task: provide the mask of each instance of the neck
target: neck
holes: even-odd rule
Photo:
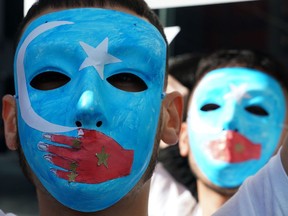
[[[39,189],[37,190],[37,194],[39,206],[39,210],[40,216],[60,216],[64,215],[75,216],[116,216],[114,215],[121,216],[133,215],[142,216],[148,216],[148,201],[149,193],[150,181],[147,181],[143,186],[137,189],[137,186],[122,199],[117,203],[110,207],[104,210],[99,211],[90,213],[85,213],[76,211],[71,209],[64,206],[56,200],[46,191]]]
[[[199,180],[197,180],[197,188],[198,192],[199,206],[202,212],[202,216],[209,216],[216,212],[236,191],[234,193],[234,189],[229,195],[225,195],[218,192],[209,187],[201,181]]]

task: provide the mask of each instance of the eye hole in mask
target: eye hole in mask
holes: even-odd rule
[[[131,73],[120,73],[111,76],[106,79],[111,85],[121,90],[129,92],[139,92],[144,91],[148,88],[145,82],[139,77]]]
[[[202,111],[208,112],[209,111],[213,111],[219,108],[220,108],[220,106],[216,104],[210,103],[208,104],[203,105],[200,109]]]
[[[49,72],[44,72],[35,76],[31,81],[30,84],[33,88],[40,90],[52,90],[63,86],[68,83],[71,79],[71,78],[66,75],[62,73],[51,71],[47,71]]]
[[[252,106],[248,106],[244,109],[247,111],[252,114],[259,116],[268,116],[269,114],[265,109],[258,105],[250,105]]]

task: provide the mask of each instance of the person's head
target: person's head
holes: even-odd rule
[[[187,125],[184,125],[180,141],[180,150],[182,155],[189,155],[191,168],[196,174],[198,178],[208,186],[223,194],[230,195],[238,188],[247,177],[257,172],[270,158],[277,150],[285,137],[286,113],[286,101],[288,85],[286,69],[279,63],[268,55],[247,50],[221,50],[205,57],[200,61],[196,76],[196,85],[191,94],[188,112]]]
[[[131,190],[136,192],[150,177],[153,170],[158,145],[160,139],[169,144],[176,144],[181,122],[182,99],[179,93],[164,94],[166,78],[166,43],[162,28],[154,14],[142,0],[60,0],[40,0],[30,9],[19,31],[14,68],[16,92],[15,99],[11,96],[4,96],[2,114],[4,121],[7,146],[11,149],[19,149],[26,172],[38,189],[44,187],[56,200],[69,208],[84,212],[92,212],[108,208],[126,196]]]

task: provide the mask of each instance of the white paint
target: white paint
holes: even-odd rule
[[[27,81],[25,73],[24,60],[25,55],[27,48],[31,42],[41,34],[49,30],[62,25],[73,24],[72,22],[62,21],[54,21],[56,22],[51,22],[43,24],[34,29],[25,39],[20,48],[17,57],[17,77],[18,93],[20,110],[21,116],[26,123],[28,125],[33,128],[43,132],[48,132],[52,133],[59,132],[65,132],[70,131],[76,129],[76,127],[68,127],[54,124],[46,120],[40,116],[34,111],[32,106],[30,100],[27,87]]]

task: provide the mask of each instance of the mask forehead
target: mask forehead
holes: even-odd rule
[[[47,70],[53,70],[61,72],[69,76],[73,76],[83,69],[90,67],[94,67],[97,72],[99,77],[103,80],[116,73],[123,72],[134,72],[145,81],[148,87],[160,89],[162,91],[164,83],[166,56],[166,45],[164,40],[156,28],[149,23],[137,17],[117,11],[102,9],[88,8],[82,9],[74,9],[51,13],[43,16],[37,19],[30,24],[21,39],[16,55],[16,63],[15,68],[17,80],[16,81],[16,89],[19,94],[20,109],[29,108],[29,116],[35,116],[34,109],[30,110],[30,101],[28,96],[30,80],[38,74]],[[74,129],[69,127],[59,128],[58,126],[55,131],[68,131]],[[38,121],[39,123],[35,127],[40,128],[46,122]],[[23,115],[25,122],[29,122],[29,118],[25,119],[27,114]],[[31,119],[37,119],[33,117]]]
[[[234,67],[236,68],[225,68],[217,69],[206,74],[197,86],[193,94],[188,116],[189,137],[191,146],[196,162],[208,179],[218,186],[225,187],[235,187],[241,184],[248,176],[253,174],[259,170],[269,159],[275,150],[279,142],[283,127],[286,113],[285,108],[285,96],[279,83],[272,77],[260,71],[252,69]],[[212,156],[211,149],[219,155],[221,153],[219,146],[224,145],[229,149],[243,149],[247,147],[248,152],[257,152],[247,157],[239,154],[229,150],[230,157],[235,153],[235,158],[232,158],[230,162],[216,159]],[[264,114],[256,113],[260,110],[265,110]]]
[[[139,71],[144,77],[152,79],[159,74],[160,70],[163,76],[165,65],[166,44],[161,35],[155,27],[143,19],[131,15],[116,11],[103,9],[74,9],[51,13],[43,16],[32,22],[25,32],[20,45],[33,30],[35,35],[39,34],[31,43],[27,49],[26,59],[30,65],[25,65],[28,78],[32,76],[47,65],[58,67],[63,67],[63,58],[69,60],[70,71],[78,70],[81,67],[82,59],[75,59],[75,52],[84,55],[88,54],[91,59],[95,58],[99,51],[107,51],[110,55],[105,56],[106,59],[110,57],[121,64],[113,64],[119,70],[123,69]],[[66,23],[50,29],[45,30],[43,24],[53,22],[66,22]],[[38,26],[43,26],[44,30],[40,35],[40,30],[34,31]],[[104,78],[109,75],[109,69],[106,76],[101,70],[100,75]],[[33,56],[33,62],[30,61],[29,56]],[[147,64],[147,62],[153,62],[153,64]],[[61,62],[57,61],[59,58]]]
[[[205,94],[210,91],[222,91],[225,95],[225,91],[227,92],[231,91],[231,85],[239,86],[242,85],[247,86],[242,90],[247,92],[252,91],[258,91],[264,94],[277,94],[281,91],[281,96],[283,95],[281,87],[277,81],[267,74],[253,69],[245,68],[235,68],[223,68],[212,71],[207,74],[203,78],[200,82],[195,91],[200,94]]]
[[[253,69],[245,68],[235,68],[221,68],[208,73],[199,83],[193,94],[193,100],[196,102],[193,106],[198,108],[205,103],[212,102],[220,103],[222,105],[230,103],[236,106],[245,106],[253,104],[261,104],[271,111],[270,117],[274,118],[279,114],[272,111],[276,109],[283,111],[279,116],[281,120],[285,110],[282,105],[285,104],[285,96],[279,83],[273,78],[267,74]]]

